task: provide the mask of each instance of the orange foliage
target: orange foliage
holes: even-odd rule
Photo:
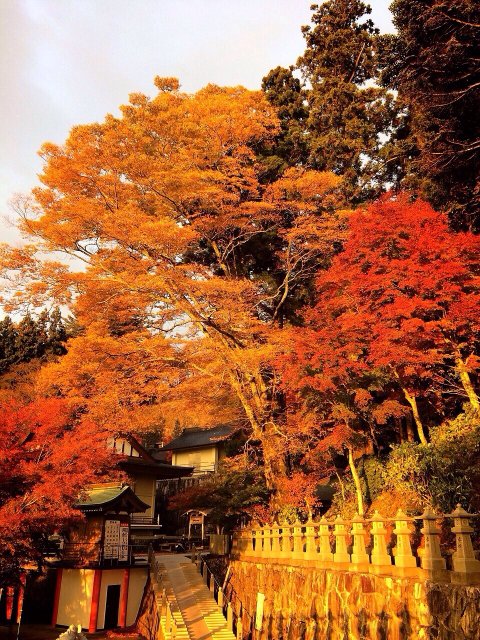
[[[273,361],[286,347],[282,326],[313,278],[316,269],[332,254],[333,241],[342,235],[345,215],[335,213],[337,176],[300,169],[290,170],[277,183],[266,187],[258,180],[262,170],[255,157],[255,147],[272,143],[279,129],[276,113],[261,92],[210,85],[193,95],[181,93],[175,80],[155,78],[159,94],[153,99],[134,93],[118,118],[108,115],[103,123],[74,127],[65,145],[44,144],[40,153],[45,162],[41,179],[44,186],[33,191],[35,203],[23,205],[23,230],[37,238],[40,247],[73,256],[85,263],[84,271],[67,274],[53,263],[42,266],[32,252],[23,288],[16,289],[13,300],[37,303],[53,297],[74,298],[77,319],[85,328],[83,336],[72,342],[62,362],[44,372],[40,384],[44,394],[61,394],[105,424],[115,416],[122,427],[155,422],[161,413],[171,421],[178,416],[204,425],[222,419],[241,421],[250,427],[256,441],[262,442],[266,477],[270,488],[284,472],[281,397]],[[17,274],[23,257],[10,254],[4,258],[4,273]]]

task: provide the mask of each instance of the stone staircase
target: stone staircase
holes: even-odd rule
[[[161,591],[159,604],[160,616],[160,637],[164,640],[235,640],[235,637],[212,593],[203,580],[196,567],[186,556],[170,554],[156,554],[152,564],[157,592]]]

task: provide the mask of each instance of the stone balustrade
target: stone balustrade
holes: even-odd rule
[[[323,518],[318,521],[296,522],[289,524],[277,522],[267,525],[241,529],[233,538],[232,554],[240,560],[296,565],[304,564],[323,569],[350,571],[402,577],[422,577],[429,580],[471,584],[480,582],[480,561],[476,559],[472,542],[470,520],[473,516],[458,505],[453,513],[437,515],[429,508],[419,517],[409,517],[400,509],[394,518],[385,518],[376,511],[372,517],[366,519],[357,515],[351,520],[343,520],[338,516],[333,522]],[[442,520],[444,524],[443,533],[448,533],[448,526],[455,539],[455,547],[448,569],[446,559],[442,556],[440,540]],[[416,545],[411,546],[414,532]]]

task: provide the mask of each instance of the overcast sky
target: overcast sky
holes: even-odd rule
[[[259,88],[263,76],[274,66],[293,64],[304,48],[300,27],[309,22],[311,0],[0,0],[0,78],[2,93],[0,106],[0,241],[16,242],[18,236],[3,218],[14,217],[7,204],[15,193],[28,192],[35,183],[41,164],[36,152],[45,140],[62,143],[73,125],[101,120],[107,112],[117,113],[118,105],[127,102],[129,93],[139,91],[154,96],[153,79],[154,75],[178,77],[184,91],[195,91],[210,82],[222,85],[243,85],[251,89]],[[388,7],[390,0],[372,0],[373,18],[382,31],[392,31]]]

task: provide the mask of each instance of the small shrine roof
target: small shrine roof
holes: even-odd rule
[[[130,513],[135,512],[145,512],[150,506],[139,499],[129,485],[122,486],[105,483],[107,484],[93,486],[86,489],[86,495],[81,501],[76,504],[77,508],[85,512],[103,512],[110,509],[126,511]]]

